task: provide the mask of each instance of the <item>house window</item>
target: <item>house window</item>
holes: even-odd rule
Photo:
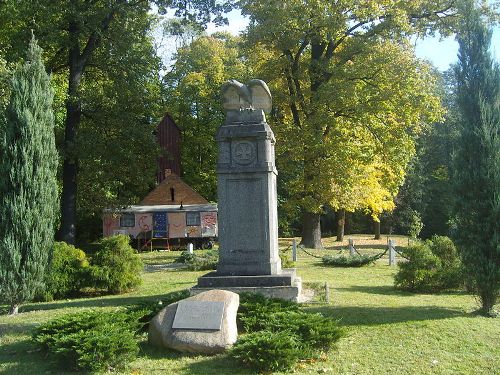
[[[135,227],[135,214],[131,213],[124,213],[126,214],[122,214],[120,218],[120,227]]]
[[[186,215],[186,226],[200,226],[201,223],[200,218],[200,213],[198,212],[187,212]]]

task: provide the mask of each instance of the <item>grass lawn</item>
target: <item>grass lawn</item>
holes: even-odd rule
[[[297,269],[304,282],[328,283],[330,290],[330,304],[305,305],[305,309],[321,312],[336,319],[347,329],[348,336],[342,339],[337,349],[325,354],[323,359],[314,363],[299,364],[295,373],[306,374],[328,373],[339,374],[500,374],[500,320],[470,315],[479,306],[473,297],[460,292],[435,295],[402,293],[393,289],[393,276],[397,267],[389,267],[387,257],[380,259],[376,264],[359,268],[328,268],[321,265],[319,260],[299,251]],[[0,374],[41,374],[64,373],[59,367],[34,348],[30,341],[30,332],[33,327],[54,317],[84,308],[111,309],[143,300],[159,299],[166,293],[191,287],[204,272],[159,270],[142,274],[144,283],[138,290],[124,295],[28,304],[21,307],[19,315],[14,317],[5,316],[7,306],[0,307]],[[255,372],[244,368],[222,354],[214,357],[185,355],[149,348],[144,341],[138,359],[132,363],[128,374],[251,374]],[[172,263],[179,252],[154,252],[141,254],[146,264]],[[386,238],[376,243],[367,236],[360,236],[354,239],[360,252],[375,253],[386,242]],[[320,255],[337,253],[340,248],[347,246],[347,238],[344,244],[338,244],[329,239],[325,241],[326,250],[309,252]],[[404,247],[408,240],[399,237],[397,244]],[[279,242],[284,247],[288,246],[289,240]]]

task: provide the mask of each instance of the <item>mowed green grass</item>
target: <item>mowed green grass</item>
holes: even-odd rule
[[[402,293],[393,289],[393,277],[397,267],[389,267],[387,258],[381,258],[375,265],[359,268],[329,268],[322,266],[319,260],[299,251],[298,272],[304,282],[328,283],[330,291],[330,304],[305,304],[304,309],[321,312],[338,320],[348,333],[337,348],[325,354],[322,359],[312,363],[300,363],[294,373],[305,374],[329,373],[334,374],[500,374],[500,320],[480,317],[471,314],[478,306],[474,297],[460,292],[434,295]],[[30,331],[37,325],[65,313],[78,311],[84,308],[111,309],[143,300],[160,299],[166,293],[191,287],[205,271],[198,272],[165,270],[143,273],[144,284],[137,290],[123,295],[59,301],[51,303],[27,304],[21,308],[21,314],[12,318],[5,315],[6,306],[0,307],[0,374],[41,374],[66,373],[42,353],[36,351],[30,340]],[[242,367],[226,356],[192,356],[150,348],[144,336],[140,354],[124,374],[252,374],[256,372]],[[147,264],[172,263],[179,252],[154,252],[141,254]],[[338,252],[338,248],[310,252],[319,255]],[[375,253],[381,250],[362,249],[367,252]],[[327,246],[334,241],[326,240]]]

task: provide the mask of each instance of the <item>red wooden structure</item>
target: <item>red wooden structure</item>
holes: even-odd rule
[[[181,131],[173,119],[167,112],[157,127],[156,134],[157,140],[160,146],[161,151],[161,155],[158,159],[157,164],[157,183],[161,183],[165,178],[165,170],[171,170],[177,177],[181,175],[180,153],[181,137]]]

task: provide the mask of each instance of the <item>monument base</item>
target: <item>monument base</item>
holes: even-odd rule
[[[214,272],[209,273],[203,276],[198,279],[198,284],[190,289],[190,294],[195,295],[213,289],[218,289],[230,291],[238,294],[244,292],[261,294],[269,298],[278,298],[298,302],[301,300],[301,287],[302,285],[301,278],[296,276],[295,269],[283,269],[280,274],[272,275],[240,276],[221,276]]]

